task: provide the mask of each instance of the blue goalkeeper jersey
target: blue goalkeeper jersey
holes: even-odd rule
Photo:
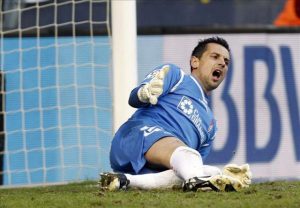
[[[209,153],[216,131],[216,121],[208,104],[207,97],[198,81],[191,75],[187,75],[178,67],[172,64],[166,64],[158,67],[148,74],[141,84],[130,92],[129,104],[138,109],[127,122],[125,122],[117,132],[113,140],[110,157],[112,168],[116,171],[136,173],[140,173],[144,167],[146,162],[143,157],[146,151],[160,138],[168,136],[173,136],[181,140],[188,146],[198,151],[204,160]],[[164,79],[163,92],[159,97],[156,106],[139,101],[137,94],[140,87],[151,80],[163,67],[169,67],[169,70]]]

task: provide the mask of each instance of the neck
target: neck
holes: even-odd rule
[[[210,91],[208,91],[204,88],[202,83],[201,82],[201,81],[196,75],[192,73],[191,75],[197,82],[205,94],[205,95],[209,96],[207,95],[210,95]]]

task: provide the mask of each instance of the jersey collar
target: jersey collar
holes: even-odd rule
[[[208,104],[208,100],[207,102],[208,97],[207,96],[204,92],[201,86],[197,80],[192,76],[194,75],[190,75],[191,79],[194,81],[198,88],[200,92],[202,98],[199,99],[202,100],[207,106]]]

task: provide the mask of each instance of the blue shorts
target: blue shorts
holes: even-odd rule
[[[164,137],[174,137],[174,135],[166,131],[158,125],[154,124],[144,123],[143,120],[129,120],[121,126],[119,130],[116,133],[113,139],[110,154],[110,160],[111,166],[114,171],[119,172],[135,174],[141,174],[153,172],[159,172],[159,170],[153,168],[149,168],[146,164],[146,160],[144,155],[155,142]]]

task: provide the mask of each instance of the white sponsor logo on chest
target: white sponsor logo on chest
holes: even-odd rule
[[[204,139],[205,137],[205,135],[203,131],[202,125],[202,121],[200,117],[199,112],[194,106],[192,100],[187,97],[183,96],[177,107],[181,112],[189,118],[196,127],[200,133],[201,139]]]

